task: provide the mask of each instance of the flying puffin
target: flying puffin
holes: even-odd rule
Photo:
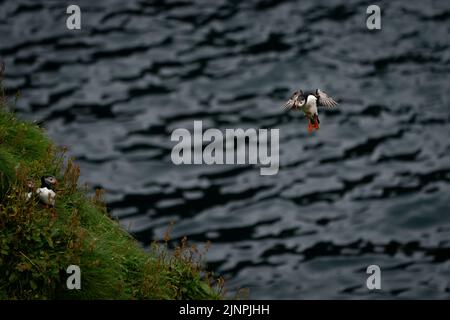
[[[319,89],[316,89],[315,92],[304,92],[301,90],[295,91],[289,100],[285,104],[283,107],[285,110],[294,109],[303,111],[305,115],[308,119],[308,132],[311,133],[314,129],[319,130],[319,126],[320,122],[318,115],[318,107],[321,106],[331,108],[337,106],[338,104],[334,99],[329,96],[323,91]]]
[[[55,177],[50,175],[46,175],[41,177],[41,187],[36,190],[36,194],[38,194],[39,198],[40,201],[45,204],[52,206],[54,206],[55,202],[56,194],[54,190],[58,182],[56,178]]]

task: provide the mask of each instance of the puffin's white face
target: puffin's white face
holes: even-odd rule
[[[57,180],[54,176],[45,176],[41,178],[42,187],[46,187],[52,189],[57,186],[58,181]]]
[[[52,177],[47,177],[46,180],[46,182],[52,185],[55,185],[56,183],[56,178],[51,176]]]

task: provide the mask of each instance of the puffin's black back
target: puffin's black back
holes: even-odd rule
[[[300,90],[299,89],[300,94],[299,99],[300,100],[306,99],[309,95],[313,95],[316,96],[316,91],[304,90],[306,91]]]

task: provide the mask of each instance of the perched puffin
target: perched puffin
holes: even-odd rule
[[[39,196],[40,201],[45,204],[52,206],[54,206],[55,202],[56,194],[54,190],[57,184],[57,180],[54,176],[48,175],[46,176],[42,176],[41,179],[41,187],[36,190],[36,194],[40,195]]]
[[[294,93],[284,106],[283,106],[285,110],[293,109],[297,109],[303,111],[305,115],[308,119],[308,132],[312,133],[313,129],[319,130],[319,126],[320,122],[318,115],[318,107],[321,106],[330,108],[339,105],[336,101],[320,89],[316,89],[315,92],[303,92],[302,90],[296,91]]]

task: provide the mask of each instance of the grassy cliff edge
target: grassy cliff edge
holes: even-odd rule
[[[6,110],[4,98],[0,105],[0,299],[221,299],[222,282],[209,280],[196,256],[197,250],[183,243],[171,253],[164,244],[155,245],[147,252],[107,214],[100,192],[90,198],[84,189],[77,185],[79,168],[64,156],[64,152],[54,146],[37,125],[19,120],[14,114]],[[55,175],[59,181],[55,208],[47,207],[35,199],[25,201],[25,181],[31,178],[38,184],[41,176],[47,174]],[[66,270],[69,265],[78,265],[81,270],[81,290],[68,290],[66,286],[67,275]]]

